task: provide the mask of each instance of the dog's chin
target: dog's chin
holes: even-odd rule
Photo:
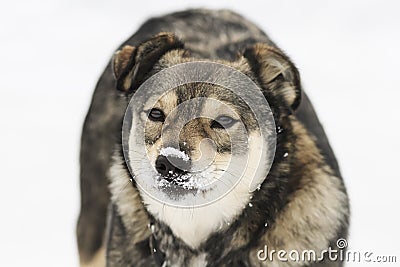
[[[191,195],[195,196],[201,194],[204,198],[204,195],[213,190],[213,184],[206,178],[200,173],[188,173],[186,174],[176,175],[171,177],[159,176],[155,177],[156,187],[171,199],[176,201],[186,196],[187,195]]]

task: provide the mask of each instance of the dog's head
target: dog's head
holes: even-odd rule
[[[129,127],[130,135],[129,142],[128,163],[140,166],[149,166],[141,163],[147,161],[152,169],[145,167],[137,169],[140,173],[132,175],[148,175],[157,182],[160,188],[172,186],[181,193],[190,192],[195,194],[201,192],[205,195],[213,182],[218,181],[223,174],[228,172],[233,176],[241,175],[248,178],[243,180],[248,184],[241,189],[237,189],[236,194],[241,194],[248,189],[249,182],[256,173],[258,161],[252,158],[262,147],[260,123],[254,113],[254,109],[267,109],[263,106],[250,107],[243,97],[220,85],[195,81],[176,86],[164,92],[148,105],[148,103],[134,103],[140,107],[137,116],[128,116],[130,125],[143,125],[143,134],[135,131],[135,127]],[[290,115],[297,107],[300,101],[300,85],[298,72],[289,59],[281,51],[262,43],[249,47],[232,62],[216,61],[242,73],[258,85],[262,94],[270,105],[276,122],[279,126],[281,118]],[[185,50],[184,45],[177,37],[170,33],[162,33],[135,47],[126,45],[114,55],[113,68],[118,90],[130,98],[147,79],[163,70],[182,63],[194,62],[200,60],[190,57],[189,51]],[[141,142],[145,145],[145,153],[135,150],[136,145]],[[239,159],[234,166],[230,166],[233,157]],[[149,98],[153,96],[151,89],[147,93]],[[240,162],[246,162],[250,164],[241,165]]]

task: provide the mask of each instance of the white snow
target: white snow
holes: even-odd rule
[[[189,160],[189,156],[184,152],[172,147],[165,147],[167,148],[162,148],[160,151],[160,155],[167,156],[174,156],[183,159],[184,161],[188,161]]]

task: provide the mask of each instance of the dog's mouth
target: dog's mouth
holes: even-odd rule
[[[157,175],[155,181],[155,185],[157,189],[162,191],[166,194],[173,199],[178,199],[188,194],[196,195],[202,193],[200,194],[204,194],[208,192],[213,190],[213,182],[209,176],[209,174],[205,172],[187,172],[180,174],[174,174],[166,176],[162,175]]]

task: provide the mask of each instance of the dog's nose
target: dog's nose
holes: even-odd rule
[[[187,170],[187,163],[182,159],[177,157],[169,158],[165,157],[167,156],[159,155],[155,163],[156,171],[165,177],[171,177],[182,174],[186,172],[185,169]]]

